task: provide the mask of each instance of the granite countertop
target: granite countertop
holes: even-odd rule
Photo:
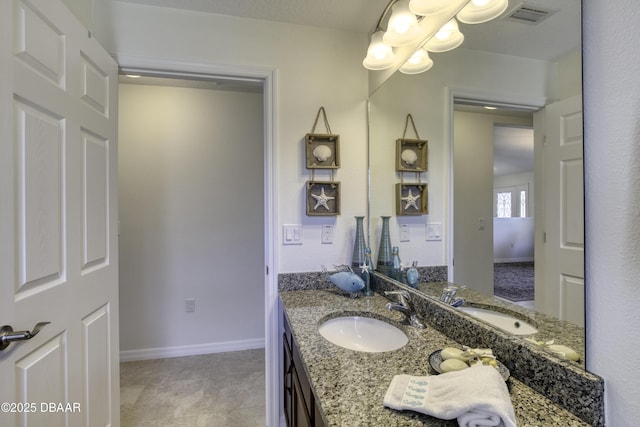
[[[515,304],[501,300],[492,296],[488,296],[468,288],[461,288],[455,296],[465,299],[465,306],[470,307],[488,308],[492,310],[512,315],[531,324],[537,328],[538,332],[530,337],[535,340],[545,342],[553,340],[555,344],[562,344],[576,351],[580,355],[580,360],[576,362],[563,362],[584,369],[585,351],[584,328],[576,325]],[[432,298],[439,299],[443,289],[449,285],[457,286],[453,283],[447,282],[429,282],[419,284],[417,290]]]
[[[458,343],[439,332],[428,324],[425,331],[399,324],[405,317],[397,312],[387,310],[385,306],[388,300],[380,295],[350,299],[334,289],[324,290],[285,291],[280,293],[283,308],[300,351],[305,370],[321,409],[323,420],[328,427],[383,426],[387,427],[438,426],[455,426],[458,422],[441,420],[411,411],[394,411],[383,406],[383,397],[394,375],[400,374],[421,375],[436,374],[429,366],[428,358],[431,353],[445,347],[460,347],[465,343]],[[364,353],[344,349],[329,342],[320,336],[317,327],[323,320],[345,314],[360,315],[386,320],[403,330],[409,338],[408,344],[399,350],[381,353]],[[507,382],[519,426],[585,426],[589,425],[511,376]]]

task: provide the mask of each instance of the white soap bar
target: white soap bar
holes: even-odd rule
[[[464,362],[460,360],[456,359],[447,359],[449,360],[444,360],[440,365],[440,369],[443,373],[447,372],[456,371],[468,368],[469,366]]]
[[[455,348],[445,348],[441,350],[440,354],[441,356],[444,360],[455,359],[465,362],[468,362],[469,358],[468,357],[463,355],[464,352],[462,350]]]
[[[572,349],[566,346],[562,345],[552,344],[547,347],[556,354],[569,360],[576,361],[580,360],[580,355]]]

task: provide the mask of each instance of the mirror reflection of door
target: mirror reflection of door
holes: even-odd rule
[[[538,192],[536,196],[539,201],[536,211],[536,283],[535,310],[584,327],[584,245],[584,210],[582,96],[576,95],[546,106],[544,110],[536,113],[534,117],[536,134],[536,163],[543,163],[542,167],[536,167]]]

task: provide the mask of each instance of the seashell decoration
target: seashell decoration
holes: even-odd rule
[[[326,145],[319,145],[313,150],[313,154],[316,159],[320,162],[324,162],[328,160],[331,156],[332,155],[332,151],[330,147]]]
[[[406,164],[410,165],[414,165],[416,162],[418,158],[418,156],[415,151],[414,151],[410,149],[405,149],[401,154],[401,158]]]

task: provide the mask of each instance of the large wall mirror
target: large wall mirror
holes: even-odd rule
[[[459,25],[465,39],[461,47],[449,52],[432,54],[433,68],[421,74],[409,75],[396,72],[371,94],[369,108],[369,232],[374,262],[377,254],[383,216],[391,216],[390,229],[392,244],[400,248],[400,257],[407,266],[416,261],[419,266],[447,266],[448,280],[489,295],[494,295],[494,273],[499,264],[521,264],[534,273],[535,289],[529,308],[580,326],[584,326],[584,252],[583,217],[581,4],[581,0],[526,0],[522,2],[510,1],[509,12],[494,21],[477,25]],[[404,130],[408,113],[412,116],[419,138],[428,141],[428,171],[420,173],[396,172],[396,139],[416,137],[411,126]],[[397,215],[396,184],[427,183],[428,215]],[[508,16],[519,7],[526,7],[517,18]]]

